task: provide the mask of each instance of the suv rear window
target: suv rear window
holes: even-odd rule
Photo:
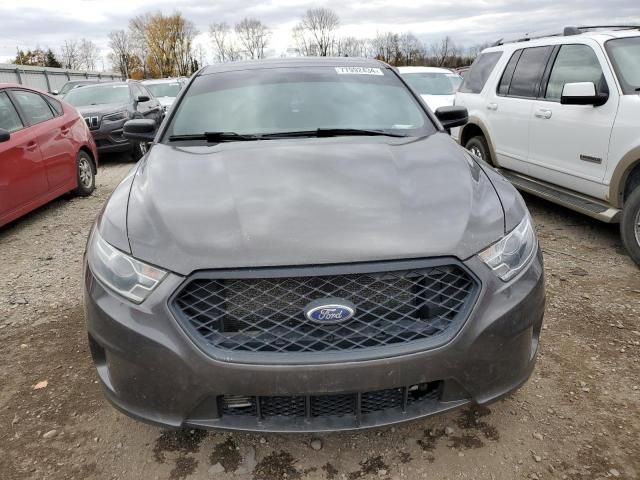
[[[477,94],[481,92],[487,80],[501,56],[502,56],[502,52],[487,52],[479,55],[475,60],[466,75],[464,81],[459,90],[461,93],[473,93]]]
[[[533,47],[524,49],[518,61],[509,87],[508,94],[510,96],[533,98],[537,97],[540,84],[552,47]]]

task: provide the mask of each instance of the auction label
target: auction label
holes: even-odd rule
[[[370,67],[335,67],[336,72],[339,74],[367,75],[374,75],[383,76],[384,74],[380,68]]]

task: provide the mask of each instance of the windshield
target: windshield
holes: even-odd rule
[[[454,95],[458,88],[462,82],[462,78],[458,75],[453,73],[423,72],[414,72],[410,73],[401,73],[402,76],[413,89],[421,95]]]
[[[111,104],[124,104],[130,102],[129,85],[91,85],[71,90],[65,97],[65,101],[70,104],[77,107],[92,105]]]
[[[640,37],[630,37],[610,40],[606,42],[606,48],[610,57],[624,93],[625,94],[636,94],[640,92]]]
[[[424,135],[434,132],[435,128],[418,102],[390,69],[351,67],[297,67],[293,68],[275,68],[218,73],[197,77],[181,99],[165,135],[196,135],[205,132],[232,132],[243,135],[310,131],[318,129],[360,129],[377,130],[409,135]]]
[[[181,88],[181,84],[177,82],[175,83],[163,83],[145,84],[145,87],[156,97],[167,97],[176,98]]]
[[[59,95],[63,95],[68,92],[73,88],[79,84],[71,82],[66,82],[68,83],[65,83],[61,90],[59,91]]]

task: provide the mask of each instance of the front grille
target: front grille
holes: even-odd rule
[[[92,116],[90,117],[84,117],[85,122],[89,128],[91,130],[95,130],[99,128],[100,121],[98,116]]]
[[[475,299],[477,288],[475,280],[460,266],[453,264],[418,269],[335,275],[293,276],[270,278],[215,278],[213,273],[195,277],[186,283],[171,302],[178,318],[197,341],[204,347],[227,351],[278,354],[357,351],[365,349],[397,345],[429,339],[446,340],[464,320]],[[355,305],[356,312],[352,319],[336,325],[320,325],[307,319],[303,311],[312,301],[337,298]]]
[[[293,417],[304,418],[360,416],[395,409],[402,411],[412,405],[425,404],[438,401],[440,395],[442,382],[431,382],[417,385],[360,393],[325,395],[297,396],[250,396],[224,395],[219,398],[219,406],[222,416],[239,416],[265,418],[276,417]]]

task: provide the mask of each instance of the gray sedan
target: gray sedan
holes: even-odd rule
[[[466,122],[466,109],[448,106],[431,113],[390,67],[374,60],[308,58],[238,63],[206,67],[193,77],[158,132],[150,120],[129,120],[124,135],[135,141],[154,141],[147,154],[111,196],[92,229],[85,257],[85,301],[90,348],[105,395],[120,410],[142,420],[170,426],[288,432],[360,429],[416,419],[466,405],[491,403],[521,386],[533,371],[543,318],[545,295],[541,254],[529,213],[517,191],[489,166],[457,145],[445,131]]]

